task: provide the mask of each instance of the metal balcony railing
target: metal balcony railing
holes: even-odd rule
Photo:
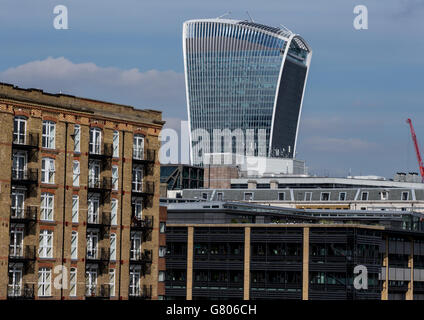
[[[133,161],[136,162],[154,162],[156,157],[156,150],[152,149],[147,149],[145,150],[144,148],[134,147],[133,150]]]
[[[142,289],[138,287],[130,287],[129,290],[129,298],[132,299],[151,299],[152,293],[152,286],[150,285],[149,287],[145,285],[144,284]]]
[[[10,216],[11,220],[15,220],[23,222],[36,221],[37,219],[37,207],[33,206],[28,206],[24,208],[19,207],[13,208],[13,207],[9,210],[11,210],[11,214]]]
[[[25,184],[32,183],[38,183],[38,169],[33,168],[29,169],[28,168],[24,169],[14,169],[13,167],[12,171],[12,175],[11,177],[12,183],[18,184],[21,183]]]
[[[130,262],[133,263],[144,264],[148,264],[152,262],[152,250],[143,250],[145,251],[138,250],[140,251],[132,252],[131,253],[130,258]]]
[[[9,259],[11,260],[28,261],[35,260],[36,258],[36,247],[27,245],[28,246],[13,247],[12,245],[9,249]]]
[[[105,177],[101,178],[99,177],[95,177],[89,176],[88,183],[88,187],[89,189],[104,190],[111,190],[112,188],[112,178],[110,177]]]
[[[153,195],[154,194],[155,186],[154,182],[150,181],[143,181],[139,182],[137,181],[133,181],[132,184],[132,191],[133,193],[137,193],[149,195]]]
[[[89,226],[90,227],[99,227],[103,226],[107,227],[111,225],[111,213],[106,211],[104,211],[99,214],[94,214],[89,216],[87,222],[87,223]]]
[[[93,263],[104,262],[106,262],[110,260],[110,253],[109,249],[102,248],[99,250],[96,248],[97,249],[87,250],[86,257],[87,261],[89,261]]]
[[[153,217],[145,217],[140,219],[133,215],[131,222],[131,228],[138,229],[142,229],[144,230],[153,228]]]
[[[93,145],[89,147],[89,152],[88,154],[89,158],[103,159],[112,158],[113,154],[113,145],[110,143],[104,143],[103,145],[103,149],[102,151],[102,147],[100,144],[96,145]]]
[[[39,134],[37,133],[28,133],[28,135],[27,136],[16,133],[14,133],[13,136],[13,140],[12,145],[13,143],[13,148],[21,148],[25,149],[36,148],[39,146]]]
[[[98,285],[94,284],[88,284],[90,285],[86,285],[86,298],[91,298],[106,299],[110,297],[110,286],[107,284]]]
[[[18,284],[11,284],[13,285],[8,285],[8,289],[7,293],[8,299],[34,299],[35,295],[34,286],[34,284],[22,284],[24,285]]]

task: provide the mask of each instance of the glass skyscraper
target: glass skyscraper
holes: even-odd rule
[[[209,133],[210,153],[218,152],[214,146],[221,146],[220,152],[224,152],[226,147],[231,149],[232,153],[245,154],[259,156],[292,158],[295,154],[297,133],[304,91],[312,52],[305,40],[285,28],[274,28],[252,22],[217,18],[186,21],[183,26],[183,44],[187,102],[190,134],[191,160],[193,164],[201,164],[201,151],[198,135],[193,133],[202,129]],[[214,141],[213,129],[229,129],[234,135],[241,131],[246,143],[242,146],[236,145],[235,137],[231,138],[231,146],[224,145],[224,140]]]

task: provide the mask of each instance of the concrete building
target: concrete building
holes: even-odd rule
[[[406,300],[424,300],[424,223],[423,214],[412,212],[355,211],[296,209],[232,202],[168,203],[166,278],[166,298],[195,300],[206,299],[252,299],[355,300],[359,299]],[[356,266],[366,267],[367,277],[361,282],[367,286],[355,286],[354,280],[358,273],[354,271]]]
[[[0,125],[3,131],[0,137],[0,206],[0,257],[0,299],[155,299],[162,295],[158,280],[164,266],[163,258],[159,258],[159,244],[165,242],[159,233],[159,225],[162,217],[159,213],[159,187],[158,136],[163,124],[160,111],[140,110],[129,106],[60,94],[51,94],[35,89],[23,89],[1,83],[0,88]],[[63,274],[64,285],[59,287],[53,284],[58,272]]]
[[[184,199],[201,199],[211,201],[242,201],[259,204],[296,208],[358,210],[391,210],[424,212],[424,183],[386,180],[367,177],[349,178],[340,178],[289,176],[258,178],[254,177],[231,179],[230,188],[188,189],[182,190],[179,196]],[[173,197],[173,193],[168,193],[168,197]]]

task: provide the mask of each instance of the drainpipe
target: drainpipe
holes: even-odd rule
[[[122,149],[121,156],[122,154],[121,167],[121,197],[120,204],[121,202],[120,209],[121,207],[120,214],[120,238],[119,263],[119,270],[118,291],[118,296],[120,300],[121,298],[121,284],[122,264],[121,265],[122,257],[122,239],[123,227],[122,223],[123,219],[123,206],[124,184],[124,166],[125,160],[124,156],[125,138],[125,131],[122,131]]]
[[[64,257],[64,249],[65,243],[64,245],[65,237],[65,227],[66,205],[66,190],[67,168],[67,160],[68,152],[67,148],[68,142],[67,144],[68,138],[68,124],[69,123],[65,122],[65,153],[64,172],[63,193],[63,205],[62,226],[62,244],[61,257],[62,265],[63,267]],[[64,297],[63,292],[63,284],[62,282],[61,291],[61,299],[65,298]],[[64,270],[64,268],[62,268],[62,273]],[[62,280],[63,282],[63,278],[62,276]]]

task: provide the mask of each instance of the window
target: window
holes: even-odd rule
[[[134,207],[134,215],[137,219],[141,219],[142,217],[142,200],[140,198],[136,198],[134,201],[133,205]]]
[[[223,201],[223,193],[222,192],[218,192],[217,195],[217,200],[219,201]]]
[[[99,212],[100,200],[98,196],[97,195],[93,195],[89,198],[88,203],[88,217],[87,222],[91,224],[97,224],[99,221]]]
[[[249,192],[245,192],[247,193],[244,193],[244,200],[248,201],[253,200],[253,193]]]
[[[89,153],[96,154],[100,154],[101,152],[101,137],[102,133],[100,128],[94,127],[92,128],[90,128],[90,136],[89,149]]]
[[[339,195],[339,201],[345,201],[346,199],[346,192],[340,192]]]
[[[141,166],[134,166],[133,169],[133,173],[132,190],[136,192],[142,192],[143,173],[143,170]]]
[[[18,180],[19,180],[27,178],[26,172],[27,166],[27,154],[24,152],[17,152],[13,154],[12,174],[12,178]]]
[[[110,238],[110,260],[116,260],[116,233],[111,233]]]
[[[97,280],[97,266],[93,265],[89,265],[86,269],[86,296],[95,296],[96,294]]]
[[[11,198],[11,216],[14,218],[23,218],[24,214],[24,210],[25,192],[21,190],[12,189]]]
[[[81,132],[80,125],[75,125],[74,128],[74,152],[80,152],[80,142]]]
[[[312,192],[305,192],[304,202],[305,201],[311,201],[312,199]]]
[[[131,240],[130,255],[130,259],[133,260],[137,260],[140,258],[141,254],[141,232],[131,232]]]
[[[401,200],[406,201],[409,199],[409,192],[405,191],[407,192],[402,192]]]
[[[144,158],[144,136],[140,135],[134,135],[133,148],[133,158],[136,159],[143,160]]]
[[[162,246],[160,247],[159,248],[159,257],[165,257],[166,251],[166,247]]]
[[[90,230],[88,231],[87,232],[87,240],[86,238],[87,244],[87,259],[97,259],[98,238],[98,233],[95,231]]]
[[[74,223],[78,223],[79,215],[79,196],[77,195],[73,195],[72,200],[72,222]]]
[[[111,224],[113,225],[117,225],[117,218],[118,204],[118,200],[115,198],[114,197],[111,201]]]
[[[55,126],[56,126],[55,122],[51,121],[43,121],[42,142],[42,146],[43,148],[54,149],[55,147]]]
[[[27,120],[26,117],[19,116],[14,118],[14,124],[13,139],[13,143],[16,144],[25,144],[26,138],[26,124]]]
[[[140,276],[141,270],[140,266],[131,266],[130,269],[130,274],[129,295],[132,296],[139,296],[140,294]]]
[[[165,271],[159,271],[158,276],[158,281],[161,282],[165,281]]]
[[[322,192],[321,195],[321,201],[329,201],[330,199],[330,193],[328,192]]]
[[[23,246],[24,230],[24,226],[22,225],[11,224],[10,229],[10,233],[9,252],[9,256],[14,257],[22,257],[23,255]]]
[[[118,166],[114,166],[116,165],[112,166],[112,189],[114,190],[118,190]]]
[[[53,256],[53,232],[48,230],[42,230],[41,232],[40,230],[39,241],[39,248],[38,252],[40,258],[52,258]]]
[[[80,162],[76,160],[74,161],[73,162],[73,186],[79,187],[80,173]]]
[[[160,233],[166,233],[166,223],[164,222],[160,222],[160,227],[159,229]]]
[[[72,231],[71,240],[71,259],[76,260],[74,259],[78,259],[78,234],[76,231]]]
[[[42,193],[41,196],[40,220],[50,221],[54,221],[54,195],[49,193]]]
[[[70,290],[69,294],[71,297],[75,297],[77,294],[77,269],[75,268],[71,268],[70,271],[70,275],[69,282]]]
[[[110,295],[111,297],[115,296],[115,269],[110,269],[109,272],[109,281]]]
[[[368,199],[368,194],[370,193],[366,192],[362,192],[361,196],[361,200],[363,201],[367,201]]]
[[[208,194],[206,193],[202,193],[202,199],[203,199],[207,200],[208,198]]]
[[[285,200],[285,193],[280,193],[282,192],[278,193],[278,200],[283,201]]]
[[[90,161],[89,166],[89,179],[88,184],[90,188],[99,188],[100,186],[100,163],[97,161]]]
[[[40,268],[38,274],[38,296],[40,297],[51,296],[51,269],[49,268]]]
[[[382,193],[381,191],[381,200],[388,200],[388,192],[387,191],[383,191]]]
[[[114,131],[113,136],[113,157],[119,157],[119,131]]]
[[[8,293],[7,291],[8,296],[13,297],[17,297],[21,296],[22,293],[21,288],[22,290],[22,285],[23,267],[21,266],[14,265],[9,268],[9,274]]]
[[[52,184],[54,183],[55,169],[55,160],[51,158],[43,158],[42,161],[42,173],[41,182],[44,183]]]

